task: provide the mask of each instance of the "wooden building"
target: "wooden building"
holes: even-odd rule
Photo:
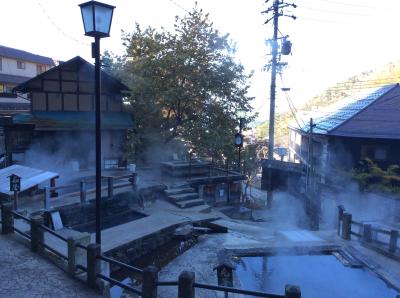
[[[77,169],[88,169],[94,165],[94,137],[95,119],[94,110],[95,106],[94,93],[94,66],[78,56],[51,69],[15,87],[13,91],[22,94],[26,94],[30,102],[29,112],[16,114],[11,117],[0,119],[5,137],[5,153],[11,163],[15,162],[25,164],[28,158],[35,158],[36,153],[41,156],[55,157],[65,166]],[[123,97],[125,92],[130,90],[124,84],[102,71],[101,119],[102,123],[102,156],[104,168],[114,168],[126,165],[126,160],[123,153],[127,130],[133,127],[133,122],[131,114],[127,113],[124,107]]]
[[[323,182],[327,179],[334,178],[338,170],[349,171],[362,159],[369,158],[382,167],[386,167],[392,164],[400,164],[400,87],[397,83],[383,87],[367,90],[356,96],[349,98],[320,111],[315,115],[310,114],[308,118],[313,117],[314,124],[311,136],[308,120],[304,119],[304,126],[290,126],[289,146],[290,152],[289,161],[307,165],[312,164],[315,172]],[[312,152],[309,143],[312,138]],[[310,150],[312,155],[308,154]]]

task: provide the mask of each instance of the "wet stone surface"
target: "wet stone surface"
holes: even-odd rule
[[[101,297],[94,292],[81,282],[70,278],[67,274],[53,264],[38,255],[31,252],[27,246],[11,236],[0,235],[0,297]]]

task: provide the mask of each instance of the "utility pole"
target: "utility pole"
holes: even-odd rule
[[[311,178],[309,177],[313,175],[313,129],[315,125],[313,122],[313,118],[310,118],[309,127],[309,135],[308,154],[308,163],[306,179],[306,193],[308,193],[310,186],[310,180],[312,180],[313,178],[309,179]]]
[[[296,19],[296,16],[288,16],[283,13],[283,8],[290,6],[294,8],[298,7],[294,4],[288,4],[283,2],[283,0],[273,0],[273,6],[262,12],[263,13],[267,13],[272,12],[272,17],[268,19],[265,23],[266,24],[272,20],[273,20],[273,37],[270,41],[272,46],[272,58],[270,62],[271,70],[270,98],[270,105],[269,128],[268,160],[269,164],[267,177],[268,181],[267,204],[267,208],[271,208],[272,204],[273,197],[272,186],[272,171],[271,164],[273,160],[274,148],[275,105],[276,91],[276,78],[277,68],[280,63],[278,60],[278,25],[280,16],[287,16]],[[269,3],[269,0],[266,0],[265,3]]]

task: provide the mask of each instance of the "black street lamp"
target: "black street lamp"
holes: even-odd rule
[[[241,171],[241,149],[243,146],[244,139],[242,133],[243,123],[246,115],[246,111],[242,110],[238,110],[236,113],[236,115],[239,120],[239,133],[235,134],[235,137],[234,142],[236,147],[238,147],[238,168],[239,174]]]
[[[100,101],[101,97],[101,75],[100,52],[100,38],[109,37],[110,30],[113,14],[114,6],[94,1],[90,1],[80,5],[85,33],[86,36],[90,36],[95,38],[95,42],[92,45],[92,57],[95,58],[95,113],[96,155],[96,217],[96,243],[101,245],[101,105]]]

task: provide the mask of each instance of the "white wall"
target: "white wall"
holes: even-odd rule
[[[2,59],[2,68],[0,72],[0,73],[19,76],[29,77],[33,77],[37,75],[37,65],[40,63],[36,63],[25,61],[25,69],[18,69],[17,66],[17,59],[14,59],[5,57],[1,57]],[[49,69],[49,66],[46,65],[44,71]]]

